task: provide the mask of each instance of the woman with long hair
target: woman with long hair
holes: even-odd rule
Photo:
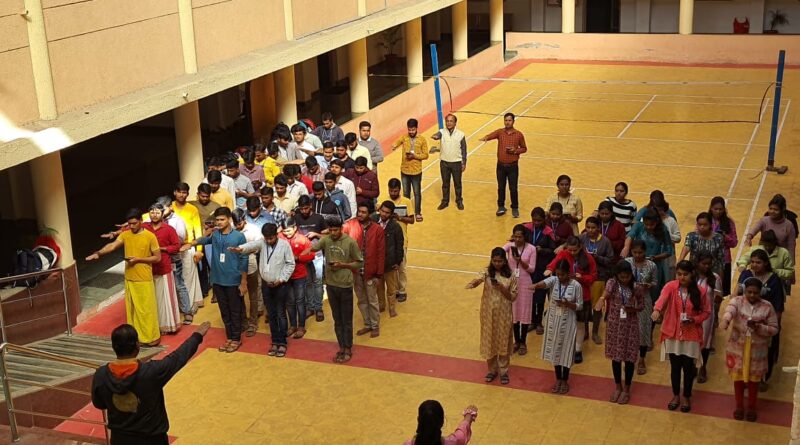
[[[571,178],[567,175],[562,174],[558,177],[556,182],[557,188],[557,192],[549,197],[544,207],[549,208],[553,203],[557,203],[561,204],[563,211],[563,217],[571,224],[573,235],[577,236],[579,232],[577,224],[583,220],[583,207],[581,199],[571,190]]]
[[[563,213],[563,206],[558,202],[553,202],[548,208],[548,213],[546,221],[546,225],[551,229],[556,246],[562,245],[569,237],[574,235],[572,226]]]
[[[597,271],[597,279],[592,284],[590,288],[590,298],[591,302],[590,306],[594,308],[597,302],[602,295],[606,284],[606,280],[612,275],[617,259],[610,241],[601,232],[601,224],[598,217],[592,216],[586,219],[585,228],[584,232],[581,234],[580,239],[587,253],[595,260]],[[592,310],[591,314],[592,326],[592,339],[595,344],[600,345],[602,341],[599,334],[599,329],[603,316],[603,311]]]
[[[522,356],[527,354],[527,346],[526,342],[528,327],[531,323],[533,296],[533,292],[530,288],[532,282],[531,275],[535,270],[537,259],[536,248],[525,240],[525,227],[520,224],[513,228],[511,241],[503,247],[505,251],[511,268],[518,284],[518,295],[512,306],[513,320],[514,347],[513,351]]]
[[[653,209],[662,208],[669,216],[676,217],[673,211],[669,209],[669,205],[666,201],[664,193],[660,190],[653,190],[650,194],[648,203],[637,211],[636,215],[634,217],[634,224],[637,222],[641,222],[648,209]]]
[[[631,229],[636,221],[635,216],[637,213],[637,206],[633,201],[627,198],[629,191],[628,185],[624,182],[618,182],[614,188],[614,197],[606,197],[606,202],[609,202],[613,207],[614,218],[624,226],[626,233]]]
[[[796,256],[796,240],[798,236],[797,215],[793,212],[788,211],[785,197],[780,194],[776,194],[769,202],[767,211],[764,217],[760,219],[746,235],[744,242],[744,247],[750,247],[756,234],[761,233],[767,230],[772,230],[777,238],[777,245],[786,249],[793,260]],[[791,295],[791,285],[795,283],[795,276],[790,279],[784,281],[786,295]]]
[[[531,222],[523,224],[527,231],[526,236],[527,242],[534,246],[536,250],[536,263],[534,271],[531,275],[531,282],[537,282],[543,280],[546,267],[555,256],[554,252],[556,245],[553,231],[546,223],[546,217],[544,209],[540,207],[535,207],[531,212]],[[535,289],[533,296],[532,323],[529,329],[535,330],[537,335],[543,335],[544,331],[543,320],[544,310],[544,306],[547,294],[546,289]]]
[[[714,196],[710,203],[708,212],[712,217],[712,230],[723,236],[724,256],[724,264],[721,276],[722,280],[722,296],[727,297],[731,292],[732,270],[732,259],[731,250],[737,246],[738,239],[735,221],[728,216],[725,199],[720,196]],[[719,312],[719,305],[715,305],[715,312]]]
[[[680,405],[680,410],[685,413],[691,411],[692,389],[697,370],[697,364],[701,362],[701,344],[703,336],[702,322],[710,316],[711,306],[704,289],[697,285],[694,265],[688,261],[680,261],[676,267],[676,279],[665,285],[651,315],[653,321],[662,320],[661,334],[662,354],[669,357],[671,368],[671,378],[673,397],[668,404],[668,410],[676,410]],[[683,374],[683,398],[681,398],[681,378]]]
[[[508,369],[510,365],[510,356],[512,352],[512,304],[517,296],[517,280],[512,271],[503,248],[495,247],[491,253],[491,259],[487,268],[480,272],[479,276],[467,284],[466,289],[472,289],[483,283],[483,291],[480,310],[481,329],[480,334],[480,354],[487,362],[489,371],[485,377],[486,383],[493,382],[500,374],[500,382],[505,385],[509,383]]]
[[[693,257],[693,261],[696,266],[696,275],[698,286],[706,288],[706,294],[711,301],[722,301],[722,280],[718,273],[712,270],[713,259],[712,255],[706,252],[701,252]],[[703,323],[703,340],[701,346],[702,364],[699,370],[697,379],[697,383],[701,384],[707,382],[707,365],[710,354],[713,348],[714,331],[714,327],[716,323],[716,312],[712,310],[711,314]]]
[[[696,230],[687,234],[684,246],[679,257],[679,261],[689,258],[697,265],[697,256],[702,253],[711,256],[712,260],[712,272],[722,276],[725,267],[724,242],[722,235],[714,231],[712,227],[712,218],[710,214],[706,212],[702,212],[696,216]]]
[[[647,353],[653,348],[652,334],[653,328],[653,322],[650,317],[653,305],[657,299],[660,292],[657,287],[658,283],[658,273],[657,266],[650,260],[646,258],[646,246],[643,240],[634,240],[631,244],[631,257],[626,258],[626,262],[630,264],[633,272],[637,287],[641,289],[644,295],[644,309],[638,313],[640,346],[639,349],[639,360],[637,366],[637,374],[642,375],[646,374],[647,370],[645,361]]]
[[[615,216],[613,204],[607,201],[603,201],[598,205],[597,215],[600,225],[600,231],[603,237],[607,238],[610,242],[614,250],[615,256],[619,257],[624,245],[627,233],[627,229]]]
[[[418,424],[415,436],[411,439],[407,440],[404,445],[467,445],[470,441],[472,432],[471,427],[472,423],[476,421],[478,410],[475,405],[470,405],[465,408],[462,414],[463,418],[454,432],[444,438],[441,431],[444,424],[445,417],[442,405],[437,400],[426,400],[419,405],[418,412]]]
[[[629,232],[621,255],[626,258],[630,252],[631,244],[636,239],[642,240],[645,244],[646,250],[646,258],[655,263],[658,269],[658,282],[654,291],[659,295],[663,287],[667,281],[672,279],[670,268],[669,260],[674,254],[673,245],[668,232],[658,211],[654,209],[648,209],[645,212],[641,222],[635,224],[633,229]]]

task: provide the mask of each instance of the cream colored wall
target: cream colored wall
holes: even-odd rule
[[[318,0],[292,0],[292,11],[293,17],[294,35],[296,39],[346,22],[358,18],[358,0],[338,0],[334,3],[322,3]]]
[[[386,5],[386,0],[366,0],[366,4],[367,8],[366,7],[367,14],[371,14],[385,9]]]
[[[28,41],[27,26],[24,18],[20,14],[24,11],[23,0],[0,0],[0,114],[14,122],[26,122],[38,119],[38,111],[34,85]]]
[[[193,0],[193,11],[198,67],[203,67],[285,40],[283,0],[232,0],[222,2],[218,0]]]

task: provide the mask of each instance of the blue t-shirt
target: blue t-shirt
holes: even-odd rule
[[[246,243],[245,236],[240,232],[236,230],[232,230],[228,234],[224,234],[217,230],[209,237],[202,237],[197,239],[197,244],[205,245],[212,244],[212,251],[209,258],[207,259],[211,269],[210,279],[211,283],[224,286],[238,286],[241,282],[241,274],[247,272],[248,264],[248,255],[235,253],[228,250],[229,247],[237,247],[242,244]]]

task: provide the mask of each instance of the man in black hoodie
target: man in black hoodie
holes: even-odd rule
[[[193,356],[210,326],[210,322],[204,322],[186,339],[182,345],[163,359],[140,362],[137,358],[139,351],[137,331],[129,324],[119,325],[112,333],[112,346],[118,359],[99,368],[94,375],[92,386],[92,401],[94,406],[108,411],[108,419],[112,445],[167,445],[169,425],[164,399],[163,388],[169,381]]]

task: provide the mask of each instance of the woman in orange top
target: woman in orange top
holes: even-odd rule
[[[680,405],[681,412],[689,412],[691,408],[692,385],[697,371],[696,364],[702,361],[701,352],[701,344],[703,340],[702,322],[710,316],[711,306],[704,287],[699,287],[696,281],[695,266],[689,261],[683,260],[676,265],[676,279],[666,284],[655,304],[652,318],[655,322],[663,317],[661,332],[662,354],[668,354],[671,366],[671,382],[674,396],[668,405],[668,410],[675,410]],[[681,371],[684,379],[683,401],[680,396]]]

